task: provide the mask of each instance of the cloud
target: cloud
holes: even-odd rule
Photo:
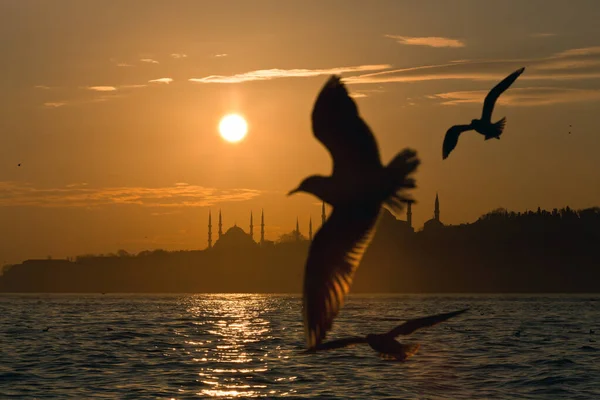
[[[61,101],[57,101],[53,102],[46,102],[43,104],[45,107],[52,108],[56,108],[64,106],[68,103],[67,102]]]
[[[141,61],[141,62],[153,64],[158,64],[160,63],[156,60],[149,58],[144,58],[139,60]]]
[[[213,57],[218,58],[222,57],[226,57],[229,55],[226,53],[220,53],[222,54],[217,54],[213,55]]]
[[[178,59],[187,58],[187,55],[182,53],[172,53],[170,56],[173,58]]]
[[[133,67],[133,65],[132,64],[124,63],[121,62],[116,64],[117,67]]]
[[[557,34],[555,33],[534,33],[530,34],[530,37],[537,38],[545,38],[557,36]]]
[[[38,85],[34,86],[35,89],[48,90],[52,89],[51,88],[51,87],[44,85]]]
[[[399,82],[415,82],[437,80],[468,80],[497,81],[503,79],[511,72],[523,66],[527,68],[524,74],[519,78],[519,82],[527,80],[563,80],[600,79],[600,46],[592,47],[571,49],[553,54],[547,57],[523,59],[489,60],[473,60],[455,61],[445,64],[421,66],[383,71],[355,76],[343,79],[347,84],[365,84]]]
[[[323,75],[340,74],[350,72],[356,72],[380,70],[392,67],[387,64],[381,64],[377,65],[367,65],[348,67],[341,67],[325,69],[277,69],[257,70],[229,76],[217,75],[213,75],[201,78],[192,78],[188,81],[199,83],[238,83],[252,81],[260,81],[271,80],[281,78],[294,78],[313,77]]]
[[[0,181],[0,207],[21,206],[54,208],[59,207],[97,207],[115,205],[135,205],[144,207],[167,208],[202,207],[214,205],[218,203],[246,201],[257,197],[262,192],[252,189],[235,189],[225,190],[186,184],[177,184],[172,186],[152,188],[148,187],[123,187],[91,188],[87,185],[69,186],[57,188],[37,188],[31,185],[14,182]]]
[[[172,78],[159,78],[157,79],[150,80],[147,82],[152,83],[157,83],[168,84],[174,81],[173,80]]]
[[[552,87],[527,87],[525,88],[514,88],[504,93],[498,99],[497,104],[509,106],[540,106],[567,103],[586,101],[600,101],[600,89],[576,89]],[[443,100],[441,104],[448,105],[468,104],[469,103],[483,104],[483,101],[488,92],[487,90],[479,90],[477,91],[462,91],[443,93],[439,93],[428,97],[431,99]]]
[[[91,86],[86,88],[89,90],[101,92],[105,92],[116,91],[117,89],[116,87],[112,86]]]
[[[465,43],[461,40],[441,37],[412,37],[406,36],[392,35],[386,34],[385,37],[393,39],[398,43],[406,45],[429,46],[427,47],[442,48],[447,47],[456,48],[465,47]]]

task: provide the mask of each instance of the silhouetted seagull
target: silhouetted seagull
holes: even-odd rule
[[[499,139],[505,126],[506,121],[505,117],[494,123],[491,122],[492,113],[495,103],[500,95],[511,86],[514,82],[523,72],[526,69],[523,67],[509,75],[492,89],[485,98],[483,108],[481,119],[473,119],[469,125],[456,125],[452,127],[446,132],[443,144],[443,159],[446,159],[452,150],[456,147],[460,134],[466,131],[473,130],[483,135],[486,140],[493,138]]]
[[[433,326],[463,313],[469,309],[462,310],[410,320],[383,334],[369,334],[365,337],[353,337],[334,340],[317,345],[312,351],[329,350],[341,348],[359,344],[367,344],[385,358],[402,361],[416,353],[420,346],[419,344],[402,344],[395,339],[398,335],[408,335],[419,329]]]
[[[312,114],[312,128],[315,136],[329,151],[333,159],[333,172],[331,176],[309,176],[290,194],[301,191],[311,193],[334,207],[329,218],[316,234],[311,244],[305,270],[303,293],[303,305],[304,325],[308,348],[312,349],[321,343],[339,311],[350,288],[355,271],[374,233],[377,219],[383,204],[398,211],[408,199],[402,196],[401,190],[415,187],[414,179],[408,177],[419,164],[415,151],[408,149],[403,150],[386,166],[382,165],[377,144],[373,135],[366,123],[360,117],[356,105],[338,76],[332,76],[323,87],[316,100]]]

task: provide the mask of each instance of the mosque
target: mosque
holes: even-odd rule
[[[253,215],[250,211],[250,217],[249,232],[247,233],[240,227],[235,224],[223,233],[222,214],[219,209],[218,224],[218,236],[213,246],[212,231],[212,216],[210,210],[208,218],[208,249],[238,248],[245,249],[251,248],[259,246],[262,247],[272,245],[273,242],[265,239],[265,227],[264,210],[261,211],[260,234],[260,238],[257,243],[254,238],[254,230]],[[299,221],[297,218],[295,230],[287,235],[293,237],[295,241],[300,241],[304,240],[299,228]],[[308,240],[312,241],[313,236],[312,219],[309,217],[308,236]],[[322,205],[321,221],[324,225],[326,218],[324,202]]]
[[[218,222],[218,237],[214,244],[212,236],[212,216],[210,210],[208,218],[208,249],[229,249],[233,248],[240,249],[246,249],[269,246],[274,244],[273,241],[265,240],[265,226],[264,211],[261,211],[260,232],[260,237],[257,242],[254,237],[254,230],[253,215],[250,211],[249,232],[247,233],[240,227],[235,224],[223,233],[222,214],[219,209]],[[445,226],[440,219],[440,207],[438,194],[436,193],[434,212],[434,217],[424,223],[423,231],[437,231]],[[394,218],[393,224],[405,233],[414,233],[414,229],[412,225],[412,202],[408,202],[407,206],[406,221]],[[300,231],[299,222],[297,218],[295,230],[285,236],[291,237],[298,242],[305,240]],[[312,219],[309,218],[308,235],[308,240],[312,242],[313,234]],[[326,222],[325,206],[324,202],[322,205],[321,224]]]

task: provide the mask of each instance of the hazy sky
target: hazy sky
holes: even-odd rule
[[[63,257],[86,253],[107,253],[122,248],[134,253],[146,249],[197,249],[206,247],[208,210],[223,211],[225,229],[236,223],[246,229],[251,209],[257,226],[261,208],[265,210],[267,239],[273,239],[294,228],[297,215],[306,234],[309,217],[320,220],[320,203],[309,195],[284,196],[307,175],[331,172],[330,156],[310,131],[310,114],[316,95],[331,72],[342,74],[379,142],[384,163],[407,145],[416,149],[423,163],[416,176],[414,219],[417,229],[432,216],[435,191],[439,191],[442,221],[448,224],[471,222],[497,206],[517,210],[566,206],[581,208],[600,204],[600,23],[599,1],[445,1],[87,1],[0,0],[0,263],[50,256]],[[465,133],[449,159],[442,161],[441,144],[448,127],[480,117],[482,97],[496,82],[523,65],[528,68],[496,106],[493,119],[508,118],[503,139],[485,142],[478,133]],[[249,135],[239,144],[226,143],[216,131],[221,116],[233,112],[243,115],[249,123]]]

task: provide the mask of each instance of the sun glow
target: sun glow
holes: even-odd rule
[[[219,131],[222,138],[229,142],[235,143],[241,141],[246,135],[248,130],[248,126],[246,120],[241,116],[237,114],[229,114],[222,118],[219,124]]]

